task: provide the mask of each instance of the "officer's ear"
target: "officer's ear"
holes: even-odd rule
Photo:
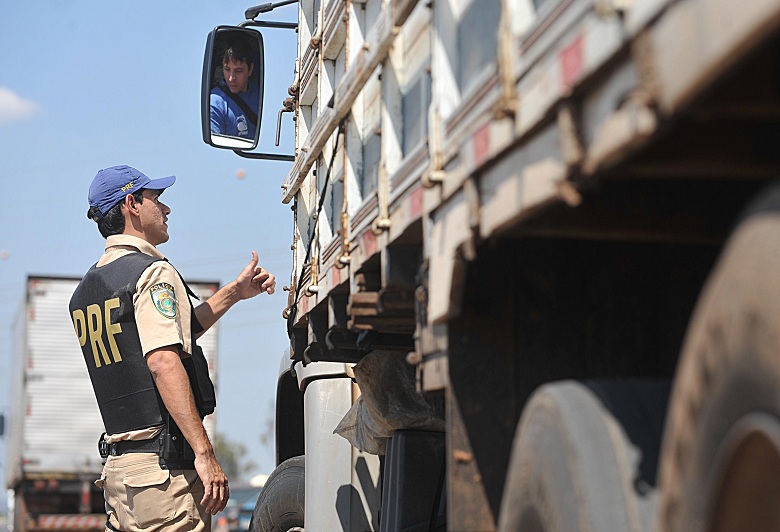
[[[138,206],[139,202],[136,201],[135,197],[131,194],[127,194],[123,201],[123,206],[128,213],[133,214],[137,216],[139,215],[139,210]]]

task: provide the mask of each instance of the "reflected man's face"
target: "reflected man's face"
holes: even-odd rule
[[[223,76],[231,92],[234,94],[247,91],[249,79],[253,71],[253,65],[247,65],[247,63],[242,61],[238,62],[231,60],[229,60],[223,63]]]

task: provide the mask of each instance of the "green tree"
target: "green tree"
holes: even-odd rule
[[[247,482],[246,476],[258,466],[251,460],[246,458],[247,451],[246,446],[239,442],[232,441],[223,434],[217,433],[214,444],[214,448],[217,460],[230,481],[237,482]]]

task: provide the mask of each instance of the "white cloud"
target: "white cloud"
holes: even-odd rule
[[[8,88],[0,86],[0,126],[20,122],[25,120],[40,110],[40,106],[36,103],[32,101],[24,99]]]

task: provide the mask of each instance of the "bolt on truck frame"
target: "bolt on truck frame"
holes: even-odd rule
[[[295,115],[296,153],[282,188],[282,202],[292,204],[294,265],[286,314],[291,342],[278,384],[277,449],[284,489],[262,496],[252,525],[261,531],[274,511],[305,493],[305,526],[306,530],[780,530],[780,189],[771,186],[780,171],[780,2],[768,0],[300,0],[294,84],[284,108]],[[383,458],[357,449],[332,432],[365,388],[351,366],[370,356],[389,357],[401,352],[413,372],[417,393],[442,400],[445,431],[416,434],[399,426]],[[392,381],[371,391],[393,393]],[[256,9],[244,26],[255,26]]]

